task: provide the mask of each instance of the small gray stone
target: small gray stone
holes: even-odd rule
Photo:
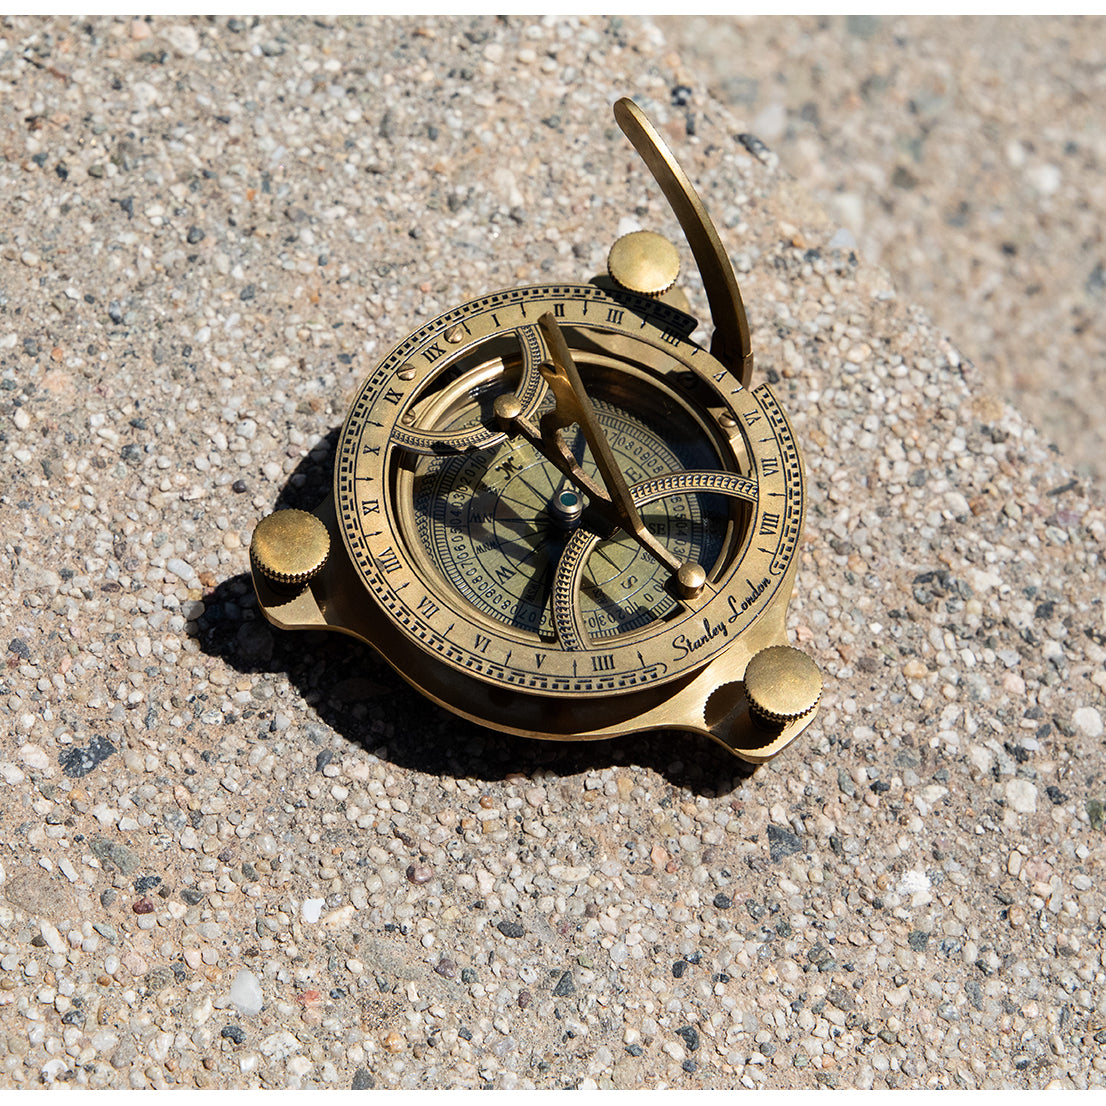
[[[131,850],[121,842],[111,840],[99,834],[90,841],[90,846],[93,852],[103,863],[110,862],[125,876],[131,876],[140,866],[139,860]]]
[[[66,750],[59,759],[60,766],[65,775],[71,778],[79,778],[85,776],[115,752],[116,748],[108,739],[97,735],[89,743],[87,747],[74,746]]]
[[[553,995],[557,997],[565,997],[574,994],[576,990],[574,979],[571,971],[564,971],[553,990]]]
[[[690,1025],[686,1025],[676,1030],[677,1035],[681,1037],[685,1043],[689,1051],[693,1052],[698,1050],[700,1046],[700,1036],[696,1028]]]
[[[831,1004],[841,1011],[846,1013],[855,1011],[857,1007],[855,998],[849,990],[843,987],[829,989],[827,994],[827,998]]]
[[[137,1060],[137,1050],[134,1038],[126,1035],[112,1054],[110,1061],[112,1067],[118,1070],[129,1067]]]
[[[767,829],[771,862],[777,862],[788,856],[803,852],[804,847],[800,838],[792,832],[788,830],[770,823]]]

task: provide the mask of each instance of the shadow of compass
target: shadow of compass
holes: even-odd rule
[[[205,611],[197,622],[196,639],[206,655],[220,658],[241,674],[283,674],[316,713],[320,721],[345,740],[400,767],[432,775],[462,777],[493,784],[514,773],[530,776],[539,769],[564,777],[631,764],[653,769],[675,788],[706,797],[723,796],[742,784],[755,770],[699,735],[675,730],[646,732],[621,738],[568,742],[537,740],[501,733],[468,721],[431,702],[410,686],[373,648],[347,635],[322,631],[284,632],[270,625],[260,611],[248,572],[225,580],[205,596]],[[289,478],[272,508],[313,509],[329,494],[339,428],[335,428],[317,443]],[[270,702],[259,701],[254,713],[263,737],[275,711]],[[327,745],[329,737],[319,727],[303,726],[303,741]]]

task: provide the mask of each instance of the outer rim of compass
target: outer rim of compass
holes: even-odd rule
[[[658,312],[655,308],[664,306],[632,294],[613,293],[590,285],[550,282],[510,290],[477,299],[443,314],[417,330],[389,353],[360,387],[344,423],[339,441],[335,475],[335,496],[343,539],[359,577],[388,614],[390,620],[411,640],[440,661],[466,671],[492,685],[518,686],[518,681],[505,678],[496,664],[483,672],[478,657],[473,669],[473,657],[460,648],[443,649],[441,641],[427,642],[427,637],[436,638],[438,633],[421,622],[422,632],[412,627],[408,619],[420,622],[416,612],[404,601],[388,604],[389,585],[382,570],[377,570],[375,558],[366,565],[367,555],[354,548],[367,532],[357,510],[357,497],[342,486],[342,463],[348,458],[351,441],[364,432],[367,416],[381,402],[379,394],[382,384],[423,347],[445,333],[453,324],[489,313],[497,305],[507,308],[532,301],[554,303],[566,297],[583,298],[601,305],[620,305],[633,316],[651,321],[666,317],[683,322],[687,317],[672,309]],[[683,368],[692,370],[710,387],[717,399],[732,406],[764,411],[764,403],[745,389],[700,347],[683,335],[673,348],[664,348],[649,334],[635,333],[626,326],[593,323],[572,318],[568,325],[621,335],[644,342],[669,355]],[[753,623],[771,602],[796,552],[797,530],[802,518],[802,482],[796,448],[796,473],[783,482],[791,491],[785,498],[795,501],[797,523],[791,549],[777,570],[771,573],[771,587],[765,587],[749,610],[744,611],[739,632]],[[730,594],[734,576],[744,565],[751,537],[761,516],[764,496],[758,494],[756,509],[731,568],[719,585],[719,596],[708,605],[712,615],[723,609],[722,604]],[[729,641],[727,634],[712,648],[705,648],[690,661],[686,652],[674,671],[665,673],[650,679],[649,683],[666,682],[701,667],[723,651]],[[546,694],[608,694],[634,690],[643,684],[615,687],[574,675],[572,689],[528,688]],[[634,635],[633,644],[649,647],[668,637],[675,628],[702,614],[701,610],[657,627],[656,632]],[[444,605],[473,628],[477,625],[460,596],[445,598],[439,591],[435,601]],[[738,417],[740,431],[749,458],[757,465],[762,452]],[[372,423],[389,432],[383,436],[384,454],[391,452],[389,427],[397,425],[404,405],[397,401],[395,417],[390,424]],[[794,447],[789,427],[767,386],[756,389],[777,411],[784,431]],[[519,638],[509,626],[496,627],[499,638],[506,643],[533,644]],[[411,387],[407,400],[427,386],[442,369],[433,369]],[[494,327],[488,334],[458,346],[455,356],[460,357],[497,332]],[[729,398],[719,386],[715,367],[721,370],[733,387]],[[389,509],[387,534],[397,535],[401,532],[393,511]],[[430,590],[409,562],[409,574],[420,582],[423,592]],[[380,476],[386,478],[391,463],[383,458],[379,463]],[[706,372],[688,358],[697,355],[710,370]],[[394,610],[395,605],[407,609],[407,620]],[[549,653],[569,655],[551,643]],[[684,351],[685,347],[691,355],[679,356],[674,350]],[[744,404],[734,404],[734,397],[745,398]],[[555,679],[569,680],[568,675],[558,674]],[[391,508],[390,497],[384,497],[386,505]],[[503,331],[516,330],[516,326],[508,326]],[[365,408],[358,418],[359,404]],[[389,544],[388,551],[396,555]]]

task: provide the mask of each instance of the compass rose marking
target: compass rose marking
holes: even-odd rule
[[[425,397],[431,396],[440,373],[448,373],[456,355],[469,356],[492,334],[489,308],[496,309],[502,327],[497,333],[515,335],[519,341],[519,369],[507,386],[517,393],[522,388],[521,371],[524,338],[536,335],[536,327],[526,321],[552,311],[575,341],[592,342],[599,358],[618,357],[615,346],[607,347],[605,335],[635,341],[658,350],[666,348],[651,327],[639,332],[637,325],[644,314],[654,321],[654,328],[686,331],[689,317],[664,303],[644,300],[633,293],[614,292],[589,285],[548,285],[530,286],[486,298],[453,310],[426,325],[394,351],[364,385],[354,401],[339,443],[335,493],[344,542],[364,583],[396,627],[437,657],[492,683],[559,696],[619,693],[666,679],[703,660],[714,651],[714,641],[682,657],[673,643],[671,624],[709,616],[712,627],[717,623],[733,587],[740,588],[741,568],[763,591],[740,620],[752,621],[778,590],[780,580],[794,561],[802,512],[801,466],[787,422],[767,385],[749,390],[738,388],[734,397],[727,400],[725,387],[712,379],[720,366],[688,341],[668,348],[665,356],[674,358],[673,368],[660,373],[657,380],[680,393],[691,390],[697,403],[708,402],[712,415],[718,410],[731,411],[737,427],[728,430],[731,447],[722,446],[722,455],[729,457],[730,470],[713,469],[709,460],[671,469],[671,473],[636,481],[635,497],[648,488],[666,503],[655,515],[645,511],[645,523],[676,528],[690,509],[694,513],[697,495],[719,494],[749,502],[753,509],[743,517],[745,539],[736,561],[731,559],[696,603],[670,598],[666,602],[680,605],[663,612],[664,587],[656,598],[656,582],[646,581],[639,601],[646,606],[628,605],[628,595],[614,590],[614,585],[638,573],[635,564],[610,565],[606,559],[592,561],[604,579],[613,572],[612,578],[590,590],[584,600],[584,616],[575,623],[579,630],[576,643],[586,655],[574,676],[571,669],[572,651],[556,638],[556,628],[551,618],[573,602],[572,587],[567,594],[558,593],[556,567],[562,559],[562,549],[589,528],[556,527],[556,541],[548,527],[535,529],[532,542],[521,529],[523,516],[534,515],[535,506],[510,493],[499,500],[520,518],[520,531],[508,541],[507,560],[520,571],[508,584],[492,574],[500,562],[487,562],[478,571],[499,593],[467,587],[475,557],[468,555],[456,564],[469,566],[469,576],[450,577],[445,589],[426,576],[424,567],[412,555],[407,542],[426,550],[434,563],[443,557],[448,564],[458,553],[450,536],[458,527],[468,532],[464,506],[473,498],[460,495],[464,482],[457,484],[458,494],[440,501],[430,497],[411,513],[394,499],[393,474],[407,464],[405,434],[419,434],[417,426],[404,425],[400,419]],[[504,624],[500,657],[507,655],[509,643],[520,634],[538,633],[552,647],[535,646],[545,658],[539,668],[532,648],[515,650],[510,666],[492,660],[490,646],[487,657],[475,653],[470,645],[458,645],[455,634],[442,631],[458,615],[457,629],[466,623],[472,630],[461,640],[473,642],[471,632],[481,625],[494,632],[487,620],[488,614]],[[480,436],[490,429],[487,418],[477,427],[454,422],[447,433],[457,435],[448,443],[443,435],[427,452],[436,458],[431,464],[469,463],[487,450],[503,449],[503,444],[485,447]],[[646,464],[631,443],[623,440],[621,423],[625,420],[632,440],[639,432],[634,406],[620,411],[617,400],[609,409],[606,431],[627,473],[650,475],[659,471],[656,464]],[[367,534],[358,510],[361,497],[354,488],[366,490],[375,482],[377,487],[390,489],[381,501],[381,514],[386,514],[387,528],[381,533]],[[445,330],[463,325],[444,355],[417,373],[413,382],[399,382],[396,370],[410,362],[419,365],[421,350],[441,341]],[[544,524],[549,522],[550,493],[544,489],[547,482],[556,494],[558,475],[543,469],[542,475],[527,473],[530,488],[524,492],[522,483],[515,485],[524,498],[541,488],[538,499]],[[757,551],[757,537],[762,545],[767,537],[758,535],[764,506],[780,516],[780,525],[764,547],[778,541],[773,558]],[[658,529],[657,533],[677,555],[701,560],[683,531]],[[728,482],[726,487],[681,485],[673,476],[684,476],[688,470],[704,472]],[[615,670],[591,671],[591,652],[614,655]],[[550,582],[527,599],[518,593],[524,582],[528,589],[538,574],[550,573]],[[402,557],[405,573],[386,571],[379,558],[389,563],[388,545]],[[778,459],[778,470],[758,483],[761,459],[771,455]],[[626,311],[621,329],[605,322],[607,310],[613,305]],[[643,651],[640,659],[634,650],[610,651],[622,633]],[[684,383],[678,374],[690,372],[692,351],[701,354],[696,358],[698,385]],[[395,407],[383,401],[388,386],[402,388],[406,396]],[[427,619],[428,607],[416,612],[419,597],[428,595],[439,609],[435,616]],[[538,391],[535,413],[546,403],[543,384]],[[764,426],[770,427],[771,440],[761,444]],[[499,544],[494,531],[481,540]],[[742,477],[732,470],[735,464],[751,475]],[[468,438],[463,453],[452,446]],[[530,617],[541,606],[537,623]],[[521,311],[522,302],[529,306],[524,318]],[[592,460],[589,455],[582,463],[588,469]],[[396,535],[402,537],[403,547],[395,544]],[[400,583],[412,584],[399,594]],[[692,614],[692,607],[702,607],[702,613]],[[687,639],[698,640],[688,628]],[[738,626],[730,625],[731,633],[740,631]],[[543,554],[549,559],[544,565],[539,557]],[[604,626],[597,637],[596,625]],[[660,441],[668,435],[665,426]],[[501,605],[509,601],[510,611]],[[477,393],[472,393],[474,407]]]

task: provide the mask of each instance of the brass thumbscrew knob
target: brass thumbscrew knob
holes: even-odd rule
[[[255,528],[250,547],[251,558],[259,570],[271,581],[279,585],[295,585],[307,583],[320,571],[326,562],[330,547],[330,537],[326,526],[314,515],[298,509],[286,509],[272,513],[261,520]]]
[[[662,295],[675,283],[680,271],[679,254],[674,244],[656,232],[642,230],[623,235],[611,247],[608,257],[608,273],[617,284],[630,291],[653,297]]]
[[[764,648],[756,653],[747,665],[744,679],[746,695],[754,720],[766,728],[777,729],[811,712],[818,704],[822,691],[822,677],[817,665],[802,651],[786,645]]]

